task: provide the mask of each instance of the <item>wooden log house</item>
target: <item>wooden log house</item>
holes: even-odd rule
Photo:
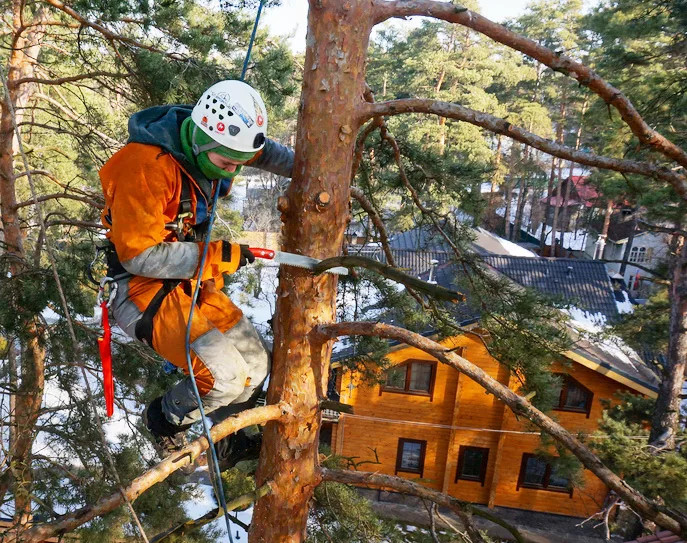
[[[367,384],[348,372],[337,379],[340,402],[353,406],[353,413],[325,419],[323,431],[334,453],[365,463],[359,468],[419,480],[429,487],[475,503],[582,517],[590,516],[601,508],[608,490],[590,471],[583,470],[580,484],[556,472],[555,466],[534,454],[541,446],[539,431],[525,420],[518,420],[504,404],[467,377],[416,348],[398,345],[387,355],[392,367],[386,372],[383,384]],[[558,403],[551,414],[573,433],[591,434],[597,431],[604,401],[617,404],[619,391],[656,397],[657,378],[639,359],[581,337],[572,329],[576,345],[552,369],[562,377]],[[505,385],[517,391],[519,384],[515,377],[489,353],[482,331],[477,329],[443,342]],[[577,262],[577,280],[585,283],[583,292],[593,292],[589,284],[601,289],[604,299],[586,302],[606,305],[606,311],[614,311],[611,287],[603,264],[587,262],[584,274]],[[549,262],[548,277],[556,276],[557,267],[570,276],[568,262],[557,262],[564,259],[522,259],[529,262],[514,262],[512,257],[507,259],[509,268],[539,266],[542,260]],[[440,283],[449,283],[439,269],[436,276]]]

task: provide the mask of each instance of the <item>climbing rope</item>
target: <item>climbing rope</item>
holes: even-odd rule
[[[13,129],[16,135],[19,149],[23,162],[39,224],[41,237],[44,241],[48,257],[60,299],[60,303],[64,312],[73,349],[77,355],[76,360],[80,359],[80,348],[75,332],[73,322],[59,275],[53,248],[47,235],[47,229],[43,212],[37,193],[26,154],[23,145],[19,128],[17,124],[15,112],[4,72],[0,70],[0,75],[7,99],[7,103],[13,123]],[[119,491],[127,505],[131,516],[139,531],[141,538],[145,543],[149,542],[141,523],[124,489],[118,474],[113,457],[109,450],[107,439],[103,427],[103,423],[97,408],[84,364],[78,364],[81,370],[87,393],[87,398],[95,418],[107,461],[111,470]]]
[[[208,467],[214,474],[213,487],[218,501],[223,510],[230,543],[233,543],[231,519],[227,506],[216,449],[210,433],[210,428],[203,407],[196,381],[191,358],[191,343],[190,338],[193,315],[201,286],[203,273],[216,214],[217,205],[220,189],[220,183],[216,180],[206,234],[204,239],[203,248],[198,269],[197,280],[192,296],[185,336],[185,348],[187,365],[194,393],[198,406],[205,435],[208,441],[212,461]],[[240,80],[244,81],[260,17],[265,0],[261,0],[258,9],[244,62]]]

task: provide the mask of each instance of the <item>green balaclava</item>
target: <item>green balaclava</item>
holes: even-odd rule
[[[183,121],[180,131],[180,137],[182,146],[184,153],[190,162],[197,165],[203,174],[210,180],[223,179],[233,179],[241,170],[243,166],[238,166],[234,172],[228,172],[213,164],[208,157],[208,152],[214,152],[232,160],[243,162],[255,157],[256,152],[244,152],[236,151],[220,145],[209,150],[201,152],[196,156],[193,151],[193,131],[196,126],[190,116]],[[200,128],[195,130],[195,145],[202,146],[215,141]]]

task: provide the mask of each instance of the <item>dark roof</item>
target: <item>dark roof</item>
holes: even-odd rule
[[[485,262],[492,268],[505,275],[522,286],[533,288],[542,293],[562,300],[592,314],[601,313],[610,322],[618,318],[618,312],[610,280],[605,265],[602,261],[560,258],[538,258],[494,255],[483,257]]]

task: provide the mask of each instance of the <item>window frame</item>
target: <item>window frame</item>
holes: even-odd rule
[[[561,389],[558,400],[558,403],[554,405],[553,410],[566,412],[586,414],[586,418],[590,418],[593,403],[594,395],[593,391],[588,388],[574,378],[569,374],[562,373],[554,374],[562,378]],[[564,405],[567,400],[568,388],[571,380],[576,386],[584,390],[587,394],[587,400],[585,408],[577,408],[566,406]]]
[[[487,468],[488,466],[489,452],[489,448],[482,447],[468,446],[461,445],[459,449],[459,453],[454,483],[456,483],[460,480],[472,481],[481,483],[481,487],[485,485]],[[482,462],[480,470],[480,475],[477,477],[471,476],[467,476],[461,473],[464,464],[465,454],[469,450],[475,450],[483,452]]]
[[[568,494],[571,498],[573,494],[573,488],[571,484],[568,488],[558,487],[550,487],[549,484],[550,479],[553,468],[552,464],[533,453],[523,453],[516,489],[517,492],[522,488],[537,490],[543,490],[553,492]],[[525,482],[526,469],[529,458],[535,458],[545,463],[546,467],[542,485]]]
[[[395,470],[395,474],[401,473],[410,473],[419,474],[420,478],[422,478],[424,473],[427,441],[425,440],[419,440],[407,438],[399,438],[398,442],[396,463]],[[421,445],[420,458],[420,467],[418,470],[402,468],[403,448],[404,443],[413,443]]]
[[[433,397],[437,370],[437,362],[429,360],[410,359],[394,366],[388,369],[385,373],[385,380],[380,386],[380,390],[379,395],[381,396],[383,392],[429,397],[430,401],[433,401]],[[412,365],[417,363],[431,366],[430,382],[428,392],[413,390],[409,389],[412,373]],[[406,367],[406,376],[404,389],[386,386],[386,376],[387,372],[401,367]]]

